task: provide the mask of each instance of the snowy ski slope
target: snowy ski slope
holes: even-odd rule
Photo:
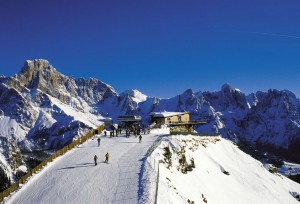
[[[139,174],[141,169],[142,161],[148,149],[158,137],[158,134],[150,134],[148,135],[143,135],[142,143],[138,143],[138,139],[133,136],[129,138],[122,136],[112,138],[101,136],[101,144],[99,148],[97,144],[97,139],[93,139],[63,156],[59,158],[49,165],[39,173],[29,180],[24,186],[5,201],[5,203],[12,204],[18,203],[27,204],[44,203],[42,204],[52,203],[101,203],[106,204],[111,203],[115,204],[119,203],[126,204],[138,203],[139,179]],[[109,164],[104,163],[104,156],[108,151],[110,155]],[[98,156],[98,165],[95,167],[93,158],[95,154]]]

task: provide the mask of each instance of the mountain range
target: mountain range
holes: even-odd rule
[[[247,95],[227,84],[223,84],[220,91],[212,92],[207,91],[195,92],[190,88],[183,93],[168,99],[163,99],[156,97],[149,97],[136,90],[128,90],[118,94],[113,87],[94,78],[86,79],[82,78],[76,79],[70,76],[66,76],[56,70],[47,60],[38,59],[36,60],[27,60],[19,73],[9,77],[0,76],[0,168],[12,180],[29,165],[24,157],[27,152],[56,149],[76,139],[91,129],[101,124],[101,119],[108,116],[115,120],[120,115],[137,114],[142,116],[143,123],[147,124],[150,120],[150,112],[169,111],[189,111],[193,120],[204,120],[208,123],[195,128],[199,133],[219,133],[225,138],[232,140],[238,144],[246,143],[262,151],[269,151],[300,164],[300,149],[296,147],[300,146],[300,101],[293,93],[287,90],[281,90],[271,89],[266,92],[258,92]]]

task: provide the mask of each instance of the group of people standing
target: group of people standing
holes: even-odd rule
[[[108,152],[105,154],[105,161],[103,162],[108,163],[109,158],[110,156]],[[98,161],[98,157],[96,154],[94,157],[95,166],[96,166]],[[101,143],[101,138],[99,137],[97,138],[98,146],[99,148]]]
[[[139,143],[143,142],[142,141],[142,135],[139,133],[141,132],[141,128],[137,127],[139,128],[133,129],[134,136],[135,134],[136,138],[138,134],[139,136]],[[109,159],[110,156],[108,152],[105,155],[105,161],[103,162],[108,163]],[[132,130],[128,128],[126,131],[126,137],[129,137]],[[96,155],[95,154],[94,159],[95,166],[97,166],[98,160],[98,156]],[[119,132],[120,135],[121,133],[121,128],[115,130],[116,134],[117,137]],[[97,138],[98,146],[99,148],[101,143],[101,138],[99,137]],[[104,136],[108,135],[107,134],[106,130],[104,130]],[[146,134],[146,128],[144,128],[144,134]],[[112,137],[112,133],[110,133],[111,138]],[[112,130],[113,132],[115,131],[113,130]]]
[[[110,156],[108,152],[105,154],[105,161],[103,162],[108,163],[109,159]],[[95,166],[97,166],[98,158],[98,157],[96,154],[94,157]]]
[[[122,129],[116,129],[114,130],[108,131],[110,136],[111,137],[117,136],[116,137],[122,133]],[[107,136],[107,132],[105,129],[104,134],[104,136]]]
[[[132,134],[131,133],[135,136],[138,137],[136,136],[141,135],[142,130],[144,133],[145,134],[150,134],[150,128],[146,126],[143,126],[142,128],[138,126],[131,126],[133,127],[128,127],[126,130],[126,137],[128,137]]]

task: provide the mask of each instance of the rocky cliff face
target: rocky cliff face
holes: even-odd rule
[[[21,92],[23,92],[25,88],[32,90],[38,89],[43,92],[53,97],[58,98],[61,102],[66,103],[70,103],[72,97],[80,97],[90,104],[99,103],[104,99],[108,97],[116,96],[116,93],[112,87],[98,80],[93,78],[87,79],[80,78],[76,80],[72,77],[65,76],[52,67],[47,60],[40,59],[38,60],[27,60],[24,65],[20,73],[13,77],[9,79],[6,83],[7,85],[16,89]]]
[[[23,160],[22,155],[18,146],[14,140],[13,139],[9,139],[5,137],[0,137],[0,187],[0,191],[6,189],[4,188],[8,187],[11,182],[14,182],[16,176],[23,172],[21,167],[24,166],[25,168]]]
[[[0,76],[0,136],[4,142],[0,143],[0,156],[2,169],[12,169],[10,176],[15,175],[17,167],[23,165],[23,161],[18,159],[11,161],[13,157],[9,157],[7,153],[13,151],[4,148],[5,144],[9,143],[22,151],[31,151],[50,148],[57,148],[62,146],[83,134],[87,130],[100,124],[99,119],[106,115],[115,119],[120,115],[137,114],[142,116],[144,124],[150,121],[149,113],[153,111],[187,111],[191,113],[191,119],[206,120],[208,123],[197,128],[198,132],[209,133],[216,132],[237,142],[244,141],[268,150],[273,151],[300,162],[300,150],[296,147],[300,146],[300,107],[299,99],[292,93],[288,91],[269,90],[268,92],[258,92],[247,95],[227,84],[223,85],[219,92],[195,92],[190,89],[181,94],[169,99],[160,99],[156,97],[148,97],[136,90],[128,90],[119,94],[110,86],[94,78],[86,79],[81,78],[77,79],[63,75],[53,68],[47,60],[27,60],[19,73],[11,77]]]

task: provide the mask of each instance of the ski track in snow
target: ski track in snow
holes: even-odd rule
[[[112,138],[101,136],[101,144],[98,148],[97,139],[92,139],[78,147],[72,150],[63,156],[57,158],[54,162],[50,163],[39,173],[35,175],[15,193],[7,199],[3,203],[12,204],[16,203],[29,204],[41,203],[45,204],[49,203],[53,204],[64,203],[98,203],[127,204],[138,203],[139,189],[139,174],[148,149],[158,137],[157,134],[144,135],[141,143],[138,142],[138,138],[133,136],[125,139],[124,135]],[[106,151],[110,153],[109,164],[104,163]],[[93,158],[95,154],[98,156],[98,165],[95,167]]]

